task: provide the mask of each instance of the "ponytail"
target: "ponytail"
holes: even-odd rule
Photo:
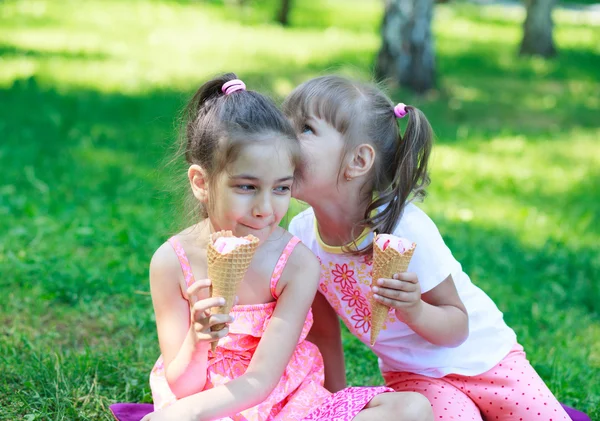
[[[426,195],[426,188],[429,184],[428,163],[432,147],[433,137],[433,131],[430,124],[424,114],[418,109],[408,105],[406,109],[409,120],[403,137],[398,129],[395,154],[391,163],[392,168],[382,168],[382,171],[391,173],[391,182],[385,190],[379,192],[378,196],[373,198],[365,212],[364,219],[361,225],[370,227],[373,232],[392,234],[402,215],[405,207],[410,201],[423,199]],[[363,254],[368,254],[372,252],[372,243],[369,246],[354,253]],[[374,214],[377,208],[386,205],[379,213]]]
[[[194,144],[195,139],[201,138],[210,139],[207,143],[212,143],[215,134],[214,125],[209,123],[198,124],[198,120],[203,119],[209,115],[218,113],[216,105],[218,99],[225,95],[222,90],[223,85],[230,81],[238,78],[234,73],[226,73],[203,84],[196,92],[188,104],[184,112],[184,119],[185,125],[184,129],[185,135],[185,143],[184,147],[186,163],[191,164],[197,161],[192,153],[197,149]],[[212,118],[208,119],[211,123],[217,119]],[[209,129],[213,131],[212,135],[208,133]]]

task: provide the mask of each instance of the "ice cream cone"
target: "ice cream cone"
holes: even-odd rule
[[[416,244],[412,243],[412,247],[402,253],[391,247],[382,250],[376,241],[377,236],[376,234],[373,244],[373,258],[372,281],[372,286],[375,286],[378,279],[383,278],[390,278],[397,273],[406,272],[410,261],[415,250]],[[371,334],[370,341],[372,347],[374,345],[388,315],[389,311],[389,307],[375,300],[371,291],[370,295],[371,317]]]
[[[224,254],[220,253],[214,246],[214,242],[220,237],[233,237],[232,231],[220,231],[212,234],[207,251],[208,269],[208,277],[211,281],[211,297],[223,297],[225,300],[225,305],[221,307],[215,307],[211,308],[211,314],[229,314],[234,304],[236,293],[239,286],[251,262],[259,242],[258,238],[251,235],[245,237],[250,243],[237,246],[234,250]],[[225,324],[219,324],[211,327],[211,331],[218,331],[224,328]],[[216,341],[211,344],[211,349],[214,351],[217,345]]]

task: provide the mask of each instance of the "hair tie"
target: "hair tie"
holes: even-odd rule
[[[403,103],[398,103],[394,108],[394,113],[397,119],[398,118],[402,118],[407,115],[406,105]]]
[[[225,95],[229,95],[234,92],[241,90],[246,90],[246,86],[244,82],[238,79],[234,79],[227,82],[222,86],[222,91]]]

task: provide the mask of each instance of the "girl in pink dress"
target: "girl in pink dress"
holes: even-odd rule
[[[208,82],[199,89],[189,105],[184,151],[188,167],[187,174],[195,200],[204,219],[171,238],[155,252],[150,265],[150,282],[161,354],[151,373],[150,382],[156,410],[143,420],[233,420],[237,421],[296,420],[432,420],[432,415],[425,397],[414,393],[396,393],[385,387],[349,388],[333,394],[324,388],[324,370],[322,358],[316,346],[305,340],[312,325],[311,305],[318,287],[320,267],[317,258],[291,234],[278,226],[288,208],[291,188],[299,160],[299,144],[292,127],[272,103],[260,94],[245,89],[245,84],[230,73]],[[260,243],[238,291],[238,303],[229,315],[211,314],[210,308],[224,305],[223,298],[210,296],[207,275],[207,247],[210,233],[229,229],[237,238],[252,234]],[[229,327],[212,333],[211,326],[224,323]],[[211,343],[216,341],[218,345],[213,353]]]

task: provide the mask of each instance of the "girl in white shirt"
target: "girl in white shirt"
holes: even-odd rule
[[[335,76],[326,76],[313,79],[299,86],[285,101],[284,110],[299,132],[305,163],[302,181],[294,187],[294,196],[313,206],[292,219],[289,230],[317,255],[322,265],[319,293],[313,305],[315,320],[310,339],[319,346],[325,360],[326,386],[332,391],[345,387],[343,356],[337,314],[355,336],[368,345],[370,334],[370,310],[367,297],[373,291],[377,300],[392,308],[374,347],[386,384],[398,391],[415,391],[424,394],[431,402],[436,419],[489,420],[569,420],[567,414],[527,360],[513,330],[504,323],[502,313],[484,292],[472,283],[444,242],[432,220],[410,201],[423,197],[429,181],[427,166],[432,140],[432,130],[423,113],[414,107],[393,103],[376,87]],[[397,274],[391,279],[381,279],[371,288],[371,263],[373,232],[395,234],[415,242],[417,246],[407,272]],[[397,119],[407,115],[408,121],[404,136],[400,132]]]

